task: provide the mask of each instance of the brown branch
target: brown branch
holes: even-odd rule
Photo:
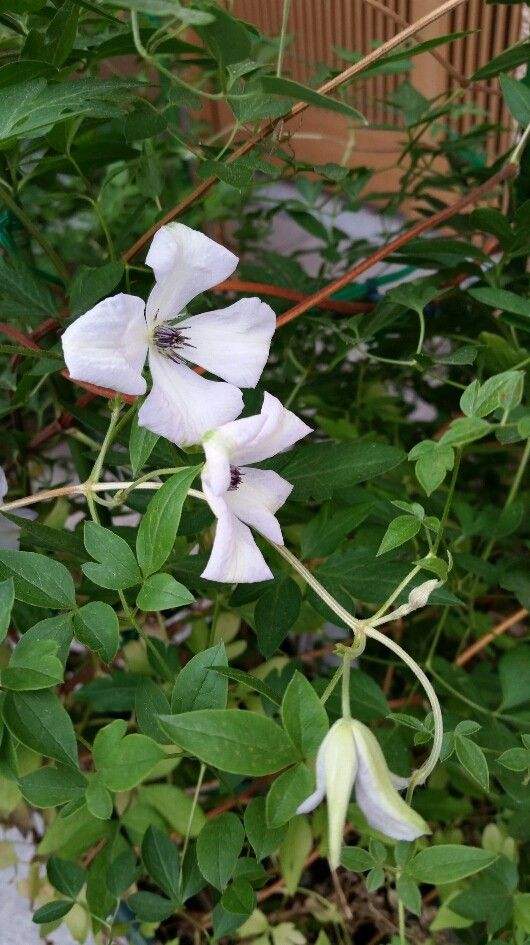
[[[257,293],[268,296],[280,298],[292,301],[303,301],[309,297],[307,293],[270,284],[236,279],[228,279],[218,285],[213,291],[218,292],[231,291],[231,290],[248,293]],[[374,308],[374,304],[367,302],[351,302],[327,299],[319,307],[345,314],[358,314],[370,311]]]
[[[372,65],[414,35],[457,7],[468,1],[466,0],[447,0],[437,8],[429,12],[369,53],[365,57],[322,85],[317,91],[324,95],[334,91]],[[181,214],[211,189],[219,179],[213,175],[205,180],[142,235],[136,241],[122,256],[124,262],[130,261],[154,235],[160,227],[170,222]],[[233,151],[225,163],[231,163],[246,155],[259,143],[274,132],[280,122],[288,122],[304,112],[310,105],[306,102],[297,102],[283,117],[266,122],[255,134]]]
[[[305,300],[286,312],[277,319],[277,329],[293,320],[352,282],[373,266],[401,248],[414,238],[430,230],[454,216],[471,204],[477,202],[487,193],[492,190],[499,184],[516,174],[518,169],[514,163],[506,163],[503,168],[485,182],[462,197],[451,206],[445,208],[437,213],[418,222],[407,231],[389,242],[341,276]]]
[[[471,645],[458,656],[454,662],[455,666],[460,667],[464,666],[475,656],[498,637],[506,632],[517,623],[525,619],[529,614],[528,610],[522,608],[507,618],[497,625],[490,631],[485,634]]]

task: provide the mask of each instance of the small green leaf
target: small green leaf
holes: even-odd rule
[[[407,910],[418,916],[421,914],[422,906],[421,892],[417,884],[409,876],[403,875],[396,879],[396,894]]]
[[[284,727],[293,742],[299,750],[303,757],[310,757],[316,754],[328,730],[329,725],[326,711],[317,694],[307,679],[297,670],[291,680],[286,690],[282,701],[281,714]]]
[[[144,582],[137,596],[136,606],[144,611],[159,611],[173,609],[187,605],[194,601],[193,596],[185,586],[176,580],[172,575],[161,572],[150,576]]]
[[[523,748],[512,748],[514,749],[509,749],[502,753],[497,760],[502,766],[512,771],[521,772],[530,770],[530,750]]]
[[[55,640],[28,640],[25,635],[20,640],[11,655],[8,667],[0,672],[0,679],[2,686],[8,689],[19,691],[46,689],[63,682],[63,663],[57,658],[58,644]]]
[[[77,745],[74,728],[70,717],[55,694],[48,690],[31,692],[8,692],[4,704],[4,718],[11,733],[25,745],[37,753],[54,759],[68,766],[78,767]]]
[[[123,262],[110,262],[96,268],[92,268],[82,265],[77,268],[76,273],[69,286],[70,306],[71,315],[75,317],[88,311],[99,301],[110,294],[120,282],[124,272]]]
[[[500,77],[500,83],[505,102],[509,110],[518,123],[526,127],[530,122],[530,88],[521,80],[515,79],[503,73]]]
[[[359,111],[346,103],[322,94],[295,81],[273,76],[263,76],[260,81],[263,92],[268,95],[277,95],[284,96],[296,101],[307,102],[315,107],[339,113],[366,124],[366,119]]]
[[[153,433],[145,427],[139,426],[136,412],[132,420],[129,441],[129,452],[133,474],[136,477],[143,467],[153,450],[160,436]]]
[[[73,579],[66,567],[54,559],[34,552],[0,550],[0,578],[13,578],[16,599],[37,607],[67,609],[75,608],[75,591]]]
[[[282,574],[275,578],[274,582],[259,598],[256,604],[254,615],[259,649],[266,658],[270,658],[281,644],[292,627],[298,616],[302,600],[300,589],[294,580],[286,574]]]
[[[365,872],[374,868],[376,862],[371,854],[367,851],[360,847],[343,847],[341,854],[341,864],[347,869],[353,872]]]
[[[86,791],[86,801],[87,807],[91,814],[95,817],[102,820],[107,820],[111,818],[113,811],[113,804],[112,797],[110,793],[103,783],[99,774],[96,774],[90,781]]]
[[[91,650],[99,655],[105,663],[110,663],[117,654],[120,638],[118,617],[111,606],[101,601],[92,601],[80,608],[73,616],[73,625],[76,638]]]
[[[397,517],[390,523],[380,544],[377,554],[378,556],[399,547],[416,536],[421,528],[421,522],[418,518],[408,515],[403,515]]]
[[[47,766],[39,768],[19,779],[18,785],[25,799],[33,806],[44,809],[57,806],[82,797],[86,788],[86,777],[74,769],[58,765],[57,767]]]
[[[314,779],[308,768],[303,764],[299,764],[288,769],[277,777],[268,791],[266,802],[266,815],[268,828],[275,829],[283,826],[294,816],[299,805],[310,795],[314,788]]]
[[[496,855],[479,848],[455,844],[441,844],[421,851],[416,854],[409,865],[408,872],[417,882],[438,885],[459,881],[484,869],[494,862]]]
[[[286,832],[285,826],[274,828],[268,826],[266,815],[266,802],[264,797],[256,797],[251,800],[246,808],[244,816],[244,825],[248,840],[256,856],[259,861],[277,850],[281,844]]]
[[[232,914],[240,916],[250,916],[256,905],[256,894],[249,881],[244,878],[237,878],[227,887],[222,896],[221,901],[222,908]]]
[[[227,662],[224,644],[220,643],[195,655],[180,672],[174,684],[171,701],[171,709],[173,713],[185,713],[200,709],[221,709],[226,708],[228,688],[228,680],[219,674],[210,671],[213,666],[227,667]]]
[[[153,893],[145,891],[141,891],[132,894],[127,900],[128,905],[139,919],[146,922],[158,923],[169,917],[174,911],[174,904],[166,898]]]
[[[147,577],[160,569],[172,550],[180,521],[183,505],[189,489],[200,469],[200,466],[182,469],[165,482],[152,498],[139,526],[136,544],[138,561],[144,577]]]
[[[134,554],[125,540],[110,530],[94,522],[86,522],[84,528],[84,539],[86,550],[100,564],[90,562],[82,565],[83,573],[92,581],[99,586],[110,589],[122,590],[140,583],[141,575]]]
[[[142,859],[149,874],[154,881],[169,898],[176,898],[178,893],[179,861],[179,854],[177,848],[164,833],[152,826],[147,829],[142,842]]]
[[[93,746],[93,757],[96,768],[107,788],[112,791],[122,791],[129,790],[141,782],[165,755],[160,746],[147,736],[139,734],[126,735],[127,723],[119,718],[98,731]]]
[[[489,787],[489,773],[487,761],[482,749],[466,736],[455,733],[455,751],[461,766],[472,779],[477,782],[484,791],[488,791]]]
[[[74,902],[70,900],[57,900],[45,904],[41,907],[33,914],[32,921],[37,924],[44,924],[54,922],[64,917],[72,909]]]
[[[10,625],[11,613],[15,598],[14,583],[12,578],[8,578],[7,580],[0,582],[0,643],[4,640],[7,634]]]
[[[207,822],[202,829],[198,837],[196,850],[199,868],[205,879],[218,890],[223,890],[235,870],[238,858],[244,843],[244,829],[238,817],[232,813],[223,813],[213,820]]]
[[[75,863],[69,860],[65,860],[53,855],[48,862],[47,867],[47,878],[57,891],[72,899],[76,899],[86,881],[86,871]]]

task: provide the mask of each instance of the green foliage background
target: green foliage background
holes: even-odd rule
[[[101,524],[91,523],[84,495],[54,495],[37,506],[38,519],[5,513],[21,530],[21,552],[0,551],[0,805],[8,820],[39,836],[29,892],[45,932],[64,922],[81,942],[90,927],[100,942],[135,932],[162,942],[245,937],[258,943],[376,941],[442,942],[446,928],[462,943],[529,942],[530,736],[530,646],[525,634],[530,595],[528,500],[530,331],[528,157],[521,147],[516,172],[475,201],[473,191],[507,166],[510,154],[490,154],[497,130],[480,111],[470,133],[459,134],[457,119],[469,107],[443,96],[428,101],[414,86],[414,57],[429,44],[402,45],[327,97],[315,91],[334,72],[317,62],[308,88],[293,82],[281,67],[286,35],[271,38],[211,0],[0,0],[0,291],[2,452],[12,499],[88,478],[101,451],[111,409],[105,397],[91,397],[65,377],[58,328],[108,294],[123,290],[146,296],[152,275],[130,248],[171,209],[187,202],[179,220],[225,238],[241,257],[238,278],[311,295],[379,248],[342,232],[337,216],[377,199],[381,213],[414,212],[433,221],[430,234],[407,241],[388,258],[410,276],[382,295],[373,281],[348,285],[334,300],[363,303],[357,314],[315,307],[278,330],[261,384],[315,427],[313,439],[273,463],[295,488],[280,517],[287,544],[344,607],[362,617],[375,612],[417,563],[416,584],[434,575],[444,582],[425,609],[389,629],[430,675],[443,705],[446,729],[442,761],[413,803],[434,829],[430,840],[395,844],[369,828],[352,802],[340,877],[351,914],[313,850],[325,856],[325,810],[296,818],[295,807],[311,788],[314,755],[328,723],[340,714],[339,695],[320,701],[333,674],[337,618],[265,543],[275,582],[231,588],[200,579],[212,538],[213,516],[199,500],[186,496],[203,454],[181,451],[137,427],[137,403],[123,406],[104,460],[105,476],[126,482],[168,467],[176,470],[158,494],[127,489],[97,508]],[[296,101],[342,113],[354,135],[363,80],[391,72],[401,77],[391,104],[403,138],[400,192],[378,195],[370,168],[325,162],[314,168],[296,160],[282,119]],[[373,726],[391,768],[405,776],[427,751],[433,722],[406,667],[370,643],[351,680],[352,714]],[[513,70],[528,63],[530,44],[525,40],[481,68],[471,80],[499,87],[515,123],[530,124],[530,86]],[[322,262],[316,277],[306,274],[301,254],[286,256],[263,247],[280,210],[316,238]],[[204,107],[212,100],[228,103],[231,127],[218,132]],[[435,233],[436,214],[465,194],[469,203]],[[192,302],[194,312],[224,305],[227,294],[214,291]],[[276,180],[292,181],[292,195],[277,200],[267,188]],[[261,292],[281,317],[292,302]],[[240,157],[234,150],[264,128],[262,140]],[[260,408],[260,390],[245,393],[248,413]],[[472,658],[467,648],[495,629],[493,638]],[[190,203],[186,197],[213,176],[215,183]],[[43,810],[44,830],[35,825],[32,809]],[[345,68],[361,57],[344,49]],[[440,52],[459,37],[439,40]],[[45,858],[48,878],[37,876]]]

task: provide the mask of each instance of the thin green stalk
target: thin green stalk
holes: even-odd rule
[[[350,690],[350,669],[351,659],[346,652],[343,655],[342,683],[341,692],[341,699],[342,717],[345,719],[351,719]]]
[[[324,691],[320,697],[320,701],[322,705],[326,705],[325,704],[331,695],[342,676],[344,669],[344,661],[336,670],[327,685]]]
[[[398,918],[399,940],[399,945],[407,945],[406,940],[405,913],[405,909],[402,901],[398,898]],[[395,877],[399,879],[399,876]]]
[[[54,266],[57,272],[65,283],[69,282],[70,276],[69,271],[56,252],[25,212],[19,205],[14,198],[4,186],[0,183],[0,197],[6,205],[40,246]]]
[[[199,774],[194,793],[190,813],[188,819],[181,856],[181,862],[183,861],[186,854],[189,843],[193,820],[198,803],[199,796],[206,770],[205,764],[201,762]],[[179,880],[179,891],[181,890],[182,876],[182,871],[180,871]]]
[[[436,555],[444,533],[448,520],[453,499],[461,461],[462,453],[462,449],[457,449],[454,464],[452,475],[446,500],[444,507],[440,524],[433,546],[432,553]]]
[[[287,35],[287,30],[290,12],[291,0],[283,0],[283,8],[281,29],[279,41],[277,65],[276,70],[276,76],[281,78]]]

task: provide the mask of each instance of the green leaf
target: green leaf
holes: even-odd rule
[[[360,440],[355,440],[344,444],[322,443],[303,446],[293,451],[280,455],[267,463],[268,468],[273,468],[293,484],[294,488],[291,498],[302,501],[312,498],[318,500],[329,499],[336,490],[353,486],[361,482],[375,478],[398,466],[404,460],[404,454],[394,447],[382,444]]]
[[[118,899],[122,897],[123,893],[133,884],[137,877],[137,872],[136,858],[133,851],[129,847],[112,861],[107,872],[106,882],[109,892]]]
[[[512,771],[521,772],[530,770],[530,752],[524,748],[512,748],[514,749],[509,749],[502,753],[497,760],[499,764]]]
[[[502,693],[502,702],[500,707],[502,711],[513,709],[530,701],[530,647],[519,645],[517,648],[504,653],[500,660],[499,667],[499,675]]]
[[[133,474],[136,477],[143,467],[153,450],[160,436],[153,433],[145,427],[139,426],[137,412],[133,418],[131,425],[129,444],[129,452]]]
[[[339,510],[330,516],[328,510],[323,506],[303,529],[301,540],[301,553],[303,558],[324,557],[334,552],[344,539],[367,518],[373,507],[373,502],[365,502],[351,507]]]
[[[530,319],[530,300],[507,290],[488,287],[469,288],[468,292],[472,297],[485,304],[494,308],[498,308]]]
[[[22,318],[36,324],[40,320],[55,315],[57,306],[53,295],[42,278],[38,277],[19,254],[0,257],[0,296],[2,300],[2,315],[5,320]],[[44,68],[43,64],[39,63],[40,68]]]
[[[74,633],[77,639],[91,650],[99,655],[105,663],[110,663],[117,654],[120,640],[118,617],[111,606],[101,601],[92,601],[82,607],[74,613],[73,620]]]
[[[460,400],[460,407],[465,414],[470,417],[484,417],[500,407],[504,410],[512,409],[519,404],[522,397],[523,389],[524,375],[522,371],[511,370],[496,374],[480,385],[478,381],[472,382],[463,393]]]
[[[141,575],[134,554],[125,540],[113,532],[94,522],[86,522],[84,528],[84,539],[86,550],[100,564],[90,562],[82,565],[83,573],[92,581],[99,586],[110,589],[122,590],[140,583]]]
[[[507,75],[503,74],[500,78],[501,87],[505,102],[510,112],[518,123],[526,127],[530,122],[530,88],[521,80],[517,80]]]
[[[250,34],[243,24],[222,7],[212,6],[207,12],[214,17],[204,24],[197,24],[197,32],[214,58],[223,68],[231,64],[241,62],[249,58],[251,51],[251,45]]]
[[[6,694],[4,705],[4,718],[11,733],[27,747],[38,753],[54,759],[68,766],[78,767],[78,762],[75,732],[70,717],[55,694],[48,690],[32,692],[10,692]]]
[[[343,847],[341,854],[341,864],[347,869],[353,872],[365,872],[375,867],[376,862],[372,854],[360,847]]]
[[[138,562],[145,578],[160,569],[172,550],[180,520],[183,506],[188,490],[201,467],[192,467],[181,470],[165,482],[152,498],[138,530],[136,545]]]
[[[346,103],[322,94],[293,80],[270,76],[263,76],[260,80],[261,88],[266,95],[275,95],[284,96],[296,101],[307,102],[315,107],[324,109],[328,111],[333,111],[366,124],[366,119],[359,111]]]
[[[530,58],[530,44],[527,42],[521,42],[509,49],[504,51],[481,67],[471,76],[471,81],[480,81],[497,75],[501,72],[505,72],[514,69],[518,66],[527,64]]]
[[[220,643],[195,655],[180,672],[175,682],[171,699],[171,709],[173,713],[185,713],[199,709],[221,709],[226,707],[228,688],[228,682],[226,678],[210,671],[213,666],[227,666],[227,662],[224,643]]]
[[[129,790],[141,782],[165,755],[160,746],[147,736],[139,734],[126,735],[127,724],[124,720],[118,719],[98,731],[93,746],[93,757],[94,763],[106,787],[112,791],[122,791]]]
[[[400,901],[401,901],[407,910],[418,916],[421,914],[422,908],[421,892],[417,884],[409,876],[403,875],[396,878],[396,892]]]
[[[408,872],[417,882],[438,885],[455,882],[474,874],[487,867],[496,860],[496,855],[479,848],[455,844],[442,844],[422,850],[414,856],[408,868]]]
[[[15,598],[14,583],[12,578],[8,578],[7,580],[0,582],[0,643],[4,640],[7,634],[9,628],[11,617],[11,613]]]
[[[162,731],[157,720],[156,715],[170,713],[170,704],[162,688],[152,680],[147,677],[137,686],[135,694],[135,710],[138,726],[142,732],[160,743],[164,744],[168,742],[168,738]]]
[[[161,815],[174,831],[185,837],[188,833],[192,837],[196,836],[202,828],[205,822],[205,816],[200,806],[193,804],[193,798],[175,785],[165,784],[149,784],[139,788],[139,798],[141,802],[147,804]]]
[[[70,611],[40,621],[24,633],[24,643],[37,642],[44,640],[49,641],[54,641],[57,647],[56,655],[63,665],[65,664],[68,656],[70,645],[73,639],[72,620],[73,615]]]
[[[33,806],[44,809],[57,806],[82,797],[86,788],[86,777],[74,769],[59,765],[56,767],[46,766],[37,769],[19,779],[18,785],[25,799]]]
[[[63,682],[63,663],[57,658],[58,644],[52,640],[27,640],[24,635],[18,643],[11,655],[8,667],[0,672],[0,679],[2,686],[8,689],[19,691],[46,689]]]
[[[158,923],[169,917],[174,911],[174,906],[172,902],[165,898],[154,893],[144,891],[134,893],[126,900],[128,905],[139,919],[146,922]]]
[[[292,819],[289,824],[287,832],[279,852],[279,861],[281,873],[287,890],[290,895],[294,895],[297,889],[310,851],[313,843],[313,837],[311,828],[306,817],[299,816]]]
[[[62,859],[53,855],[48,862],[47,867],[47,878],[57,891],[72,899],[76,899],[86,881],[86,871],[72,861]]]
[[[314,779],[308,768],[303,764],[299,764],[283,772],[272,784],[267,795],[266,804],[266,814],[267,824],[270,829],[276,829],[281,827],[289,821],[294,816],[299,805],[310,795],[314,788]]]
[[[478,417],[471,416],[454,419],[449,428],[443,435],[440,441],[443,445],[458,446],[462,446],[482,438],[489,433],[492,428],[490,423],[484,419]]]
[[[254,614],[259,650],[266,658],[270,658],[276,651],[297,619],[301,605],[301,592],[295,581],[286,574],[281,574],[275,579],[273,584],[260,596],[256,604]]]
[[[428,497],[441,485],[445,478],[447,471],[452,470],[454,463],[454,451],[452,447],[435,441],[425,440],[415,446],[409,453],[409,460],[416,460],[415,475]]]
[[[421,528],[421,522],[418,518],[408,515],[403,515],[397,517],[390,523],[380,544],[377,554],[378,556],[399,547],[416,536]]]
[[[285,826],[271,827],[267,824],[266,811],[266,802],[264,797],[256,797],[251,800],[245,809],[244,824],[248,840],[258,860],[262,860],[278,849],[285,835]]]
[[[278,706],[281,704],[281,700],[275,691],[258,677],[244,671],[228,666],[212,666],[211,671],[215,672],[239,683],[259,693],[273,704]]]
[[[194,600],[193,596],[186,587],[175,579],[172,575],[160,572],[152,575],[145,580],[137,596],[136,604],[142,611],[159,611],[173,609],[192,603]]]
[[[223,894],[221,900],[221,905],[223,909],[232,914],[240,916],[250,916],[256,905],[256,894],[249,881],[244,878],[237,878],[227,888]]]
[[[107,820],[111,818],[113,811],[113,802],[111,794],[102,782],[100,777],[97,773],[90,781],[86,791],[86,801],[87,807],[91,814],[98,819]]]
[[[109,295],[121,281],[124,271],[123,262],[110,262],[96,268],[91,268],[82,265],[77,268],[76,274],[69,286],[70,309],[73,318],[88,311],[99,301]]]
[[[144,836],[142,843],[142,859],[149,874],[154,881],[169,898],[176,898],[178,894],[179,862],[179,854],[177,848],[165,834],[154,827],[149,827]]]
[[[316,754],[328,730],[329,725],[326,711],[317,694],[307,679],[297,670],[291,680],[286,690],[282,701],[281,714],[284,728],[303,757],[312,757]]]
[[[233,874],[244,842],[244,829],[238,817],[232,813],[224,813],[206,823],[198,836],[196,849],[199,868],[205,879],[218,890],[222,891]]]
[[[0,578],[13,578],[16,599],[37,607],[67,609],[75,608],[75,591],[73,579],[66,567],[56,560],[33,552],[2,550],[0,554]]]
[[[480,785],[484,791],[488,791],[489,787],[489,770],[485,755],[481,748],[477,745],[469,738],[460,734],[455,734],[455,746],[456,754],[461,765],[469,776]]]
[[[160,716],[160,722],[162,727],[176,744],[205,763],[230,773],[258,776],[273,773],[296,761],[296,750],[284,732],[271,720],[254,712],[238,710],[211,709],[183,713],[177,716]]]
[[[32,921],[37,924],[44,924],[57,921],[65,916],[72,909],[74,902],[70,900],[57,900],[45,904],[36,910],[32,917]]]

